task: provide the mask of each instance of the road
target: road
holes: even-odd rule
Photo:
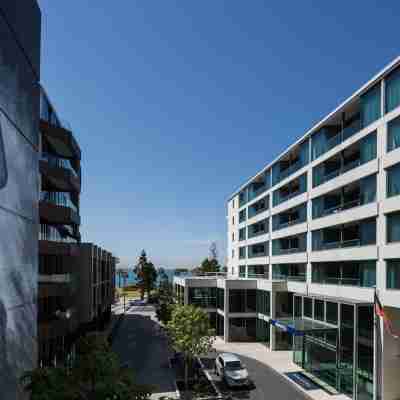
[[[165,337],[159,334],[158,324],[154,318],[154,309],[150,305],[142,307],[131,307],[127,312],[125,318],[120,327],[113,342],[113,348],[119,355],[123,363],[127,363],[135,372],[135,377],[138,383],[154,385],[154,394],[151,398],[156,399],[162,396],[168,396],[175,397],[174,375],[169,368],[168,359],[171,356]],[[250,387],[242,389],[229,389],[213,372],[214,364],[212,358],[205,360],[206,366],[218,388],[224,396],[237,400],[265,400],[269,399],[288,400],[309,400],[310,398],[276,372],[258,360],[238,354],[238,356],[246,366],[253,383]],[[215,357],[215,352],[212,357]]]
[[[221,393],[225,396],[240,400],[246,399],[253,400],[265,400],[269,399],[288,400],[310,400],[310,398],[285,379],[276,372],[267,366],[252,358],[246,357],[242,355],[238,355],[242,362],[246,367],[249,373],[252,383],[249,387],[243,388],[228,388],[221,378],[214,374],[214,366],[213,359],[217,356],[215,354],[206,361],[207,368]]]
[[[152,385],[154,389],[152,398],[156,399],[161,396],[168,396],[175,397],[174,377],[169,367],[168,358],[171,356],[164,336],[160,335],[158,323],[154,319],[154,309],[150,306],[144,306],[142,307],[131,307],[126,313],[124,320],[119,328],[112,345],[113,349],[120,357],[122,363],[125,363],[135,371],[135,380],[139,383]]]

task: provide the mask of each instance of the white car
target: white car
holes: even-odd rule
[[[225,381],[227,385],[232,387],[237,386],[244,386],[249,384],[249,378],[248,371],[237,356],[233,354],[229,353],[222,353],[216,358],[215,363],[215,370],[217,375],[222,377]]]

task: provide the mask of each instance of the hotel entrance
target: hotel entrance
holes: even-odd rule
[[[333,301],[333,299],[299,295],[295,295],[293,300],[294,308],[293,318],[280,318],[269,321],[278,331],[291,336],[293,355],[293,362],[303,369],[305,374],[317,383],[333,393],[343,393],[356,400],[372,400],[373,396],[373,309],[372,304],[360,303],[349,300]]]

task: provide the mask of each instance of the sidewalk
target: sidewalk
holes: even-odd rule
[[[296,372],[303,372],[302,369],[292,362],[292,351],[269,351],[262,343],[226,343],[218,337],[214,343],[214,348],[219,352],[230,352],[247,357],[252,358],[258,361],[276,372],[287,380],[289,384],[296,386],[297,388],[312,400],[349,400],[349,397],[343,394],[333,395],[328,393],[321,389],[306,390],[286,376],[285,373]]]

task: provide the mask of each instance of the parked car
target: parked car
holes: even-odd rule
[[[237,386],[244,386],[249,384],[249,378],[248,371],[240,360],[236,355],[229,353],[222,353],[216,358],[215,363],[215,371],[218,376],[221,376],[228,386],[232,387]]]

